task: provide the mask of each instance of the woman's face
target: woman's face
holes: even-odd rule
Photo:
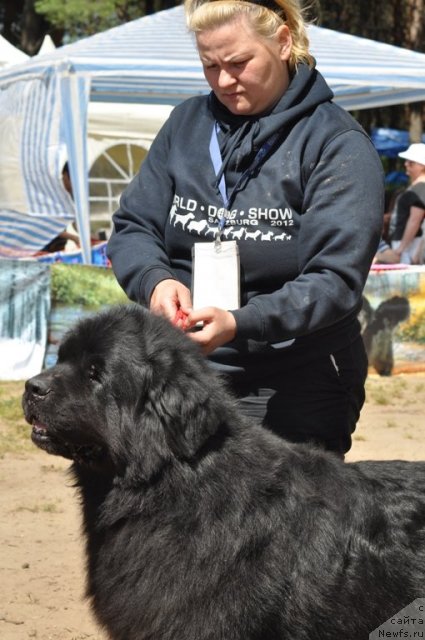
[[[405,167],[406,173],[409,177],[411,181],[416,180],[421,174],[425,174],[425,165],[413,161],[405,160]]]
[[[241,16],[224,25],[197,33],[197,44],[206,79],[219,101],[227,107],[232,113],[242,115],[254,115],[265,111],[274,106],[286,90],[289,83],[289,76],[287,64],[290,56],[292,43],[291,36],[288,28],[282,24],[273,40],[263,38],[254,32],[245,16]]]

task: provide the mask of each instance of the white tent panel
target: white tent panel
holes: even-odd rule
[[[167,119],[173,108],[171,105],[149,105],[129,103],[112,103],[90,102],[88,109],[88,133],[89,139],[93,137],[135,139],[152,141],[161,127]]]
[[[0,157],[0,257],[24,257],[32,254],[44,246],[67,225],[68,221],[74,218],[74,206],[65,190],[60,185],[59,138],[60,118],[57,97],[58,84],[54,77],[47,77],[43,80],[19,80],[7,91],[0,91],[0,139],[3,152]]]
[[[23,87],[22,83],[18,83],[13,96],[13,100],[4,92],[0,92],[0,134],[1,146],[3,150],[7,150],[7,162],[2,163],[2,179],[0,182],[0,199],[4,208],[14,210],[24,210],[26,206],[25,189],[25,183],[23,174],[21,171],[21,151],[23,132],[23,120],[25,112],[19,107],[23,97],[22,94]]]
[[[73,184],[76,215],[86,262],[90,260],[88,225],[87,125],[88,101],[143,103],[174,105],[188,97],[208,91],[192,36],[186,30],[183,8],[179,6],[131,22],[57,49],[52,53],[34,57],[25,63],[0,72],[0,91],[3,95],[3,104],[12,99],[19,82],[32,83],[33,91],[29,92],[27,101],[35,115],[32,132],[22,123],[21,165],[26,165],[25,177],[27,206],[21,213],[33,214],[34,189],[38,194],[38,202],[45,202],[44,210],[36,210],[53,219],[62,217],[55,207],[46,206],[50,180],[59,185],[58,174],[46,161],[46,148],[59,162],[61,145],[66,144]],[[348,109],[354,109],[425,100],[425,55],[384,44],[311,26],[309,30],[312,51],[316,58],[318,69],[322,72],[335,94],[335,100]],[[44,86],[57,82],[57,92],[51,95],[51,102],[43,100]],[[49,126],[48,113],[52,109],[59,114],[60,126],[54,130]],[[47,171],[41,186],[29,181],[27,176],[38,172]],[[0,185],[4,178],[5,159],[0,158]],[[0,210],[7,208],[5,201],[0,199]]]
[[[49,53],[56,50],[56,47],[50,35],[46,34],[41,45],[37,55],[43,55]]]
[[[110,103],[90,102],[88,110],[88,157],[90,194],[89,198],[91,222],[99,226],[99,220],[103,221],[103,228],[110,229],[112,213],[116,210],[120,194],[138,170],[157,133],[173,109],[171,105],[145,105],[129,103]]]
[[[0,68],[8,67],[12,65],[18,64],[26,61],[29,57],[29,56],[15,47],[4,38],[0,34]]]

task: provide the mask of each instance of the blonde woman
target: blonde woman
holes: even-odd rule
[[[383,219],[383,179],[381,163],[367,135],[351,116],[332,102],[332,92],[315,67],[300,6],[295,0],[259,3],[242,0],[186,1],[187,24],[194,36],[211,94],[194,97],[177,106],[156,138],[139,174],[125,191],[113,220],[115,228],[107,250],[117,277],[130,298],[169,318],[189,334],[218,371],[228,378],[228,388],[238,395],[242,410],[262,421],[265,427],[294,442],[312,441],[343,456],[349,447],[363,401],[367,364],[357,316],[367,275],[379,241]],[[194,274],[202,303],[198,304],[191,288]]]

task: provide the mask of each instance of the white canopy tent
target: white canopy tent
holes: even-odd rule
[[[24,62],[29,58],[29,56],[15,47],[10,43],[5,38],[0,35],[0,69]]]
[[[124,188],[136,174],[148,151],[157,133],[168,117],[173,107],[169,105],[89,102],[88,111],[87,143],[89,178],[89,190],[90,224],[92,235],[96,237],[99,233],[109,235],[112,223],[112,214],[117,208],[120,196]]]
[[[192,37],[186,30],[182,6],[142,18],[57,49],[52,53],[34,57],[25,63],[0,72],[0,145],[11,151],[9,159],[4,153],[0,163],[0,255],[10,255],[20,247],[23,252],[39,248],[73,217],[75,209],[85,262],[90,262],[88,191],[87,126],[89,101],[174,105],[188,97],[208,91]],[[309,30],[312,51],[316,58],[318,67],[335,93],[335,100],[348,110],[425,100],[425,55],[364,39],[312,26]],[[60,186],[60,173],[66,148],[74,194],[74,204]]]
[[[126,185],[134,177],[154,138],[172,110],[170,105],[145,104],[125,102],[96,102],[90,101],[88,107],[87,138],[87,147],[90,195],[89,199],[91,230],[95,225],[99,231],[99,224],[107,228],[102,231],[110,230],[112,214],[118,206],[119,196]],[[50,36],[46,35],[37,55],[43,55],[57,50]]]
[[[49,53],[50,53],[56,50],[56,47],[50,35],[46,34],[41,45],[37,55],[43,55]]]

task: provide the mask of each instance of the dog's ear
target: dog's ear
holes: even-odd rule
[[[123,357],[122,348],[126,349],[127,383],[120,369],[118,396],[125,399],[126,409],[134,414],[121,433],[125,431],[130,453],[125,461],[134,468],[130,475],[135,474],[146,480],[159,473],[164,466],[174,459],[192,459],[208,439],[216,433],[226,414],[224,407],[231,406],[223,394],[220,380],[213,372],[198,348],[180,329],[173,328],[167,320],[144,311],[132,309],[132,333],[125,344],[117,352],[117,360],[121,363]]]
[[[198,380],[191,379],[190,386],[181,381],[165,388],[155,404],[154,409],[161,424],[169,448],[177,458],[192,459],[209,438],[216,433],[223,421],[225,413],[224,408],[225,400],[219,407],[216,400],[218,393],[214,380],[208,377],[204,384]]]
[[[173,458],[173,454],[169,446],[163,429],[161,423],[156,414],[146,410],[138,416],[133,418],[132,427],[132,436],[128,443],[129,450],[131,453],[127,461],[127,465],[125,474],[126,480],[132,484],[138,484],[141,482],[151,482],[154,476],[158,475],[161,471]]]
[[[228,400],[222,399],[219,407],[216,400],[220,396],[220,388],[214,378],[208,375],[204,377],[200,371],[194,373],[189,379],[181,374],[172,380],[163,381],[159,384],[152,381],[144,387],[125,432],[129,435],[125,446],[131,453],[127,460],[127,469],[126,474],[130,482],[138,480],[149,481],[165,466],[174,459],[192,459],[210,437],[216,433],[223,421],[226,413],[224,406],[228,404]],[[146,381],[146,370],[144,374]]]

